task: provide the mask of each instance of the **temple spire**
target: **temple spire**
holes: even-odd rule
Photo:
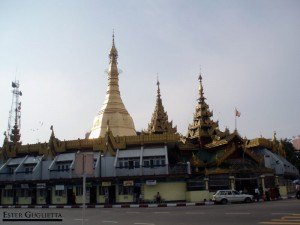
[[[113,30],[112,41],[112,46],[110,52],[109,57],[112,63],[112,60],[115,60],[115,63],[117,63],[118,54],[117,50],[115,46],[115,37],[114,32]]]
[[[114,136],[132,136],[136,134],[133,121],[131,117],[125,107],[123,102],[121,98],[119,87],[119,71],[117,66],[118,52],[115,45],[115,36],[113,31],[112,40],[112,46],[109,55],[109,67],[107,72],[108,76],[108,83],[105,100],[98,114],[94,119],[93,126],[90,133],[89,138],[93,138],[104,137],[107,130],[107,125],[109,120],[109,128]]]
[[[161,98],[160,89],[160,84],[159,79],[157,74],[157,98],[161,99],[159,98]]]
[[[201,99],[206,99],[204,97],[204,93],[202,81],[202,77],[201,72],[198,78],[199,82],[200,82],[199,87],[199,95]]]
[[[168,116],[166,111],[164,111],[164,108],[162,102],[160,90],[160,83],[158,77],[157,78],[157,91],[156,104],[155,109],[152,115],[151,121],[148,125],[148,128],[146,132],[145,133],[155,134],[168,133],[176,133],[177,131],[177,126],[173,127],[172,120],[170,123],[168,120]]]
[[[193,123],[189,125],[188,129],[188,133],[187,137],[190,139],[199,141],[202,145],[203,144],[210,142],[213,138],[213,134],[214,136],[218,127],[218,122],[214,122],[211,118],[214,112],[210,111],[208,104],[205,102],[206,98],[204,96],[204,92],[202,80],[202,75],[201,71],[198,78],[199,82],[199,94],[198,103],[196,107],[196,111],[194,114]]]

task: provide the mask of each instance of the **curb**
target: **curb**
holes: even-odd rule
[[[214,202],[199,202],[197,203],[170,203],[150,204],[128,204],[102,205],[86,205],[86,208],[148,208],[177,207],[199,206],[212,205],[214,205]],[[3,208],[61,208],[67,209],[74,208],[82,208],[82,205],[2,205],[1,207],[0,205],[0,209]]]

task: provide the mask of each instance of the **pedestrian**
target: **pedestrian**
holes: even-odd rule
[[[257,186],[255,189],[255,197],[257,202],[259,202],[260,194],[259,188]]]
[[[107,189],[105,192],[105,203],[108,204],[109,202],[109,194]]]
[[[141,203],[143,199],[143,196],[141,192],[139,195],[139,203]]]
[[[74,192],[72,192],[71,199],[71,204],[74,205],[76,204],[76,196]]]
[[[300,199],[300,184],[296,184],[296,198],[299,199]]]
[[[266,201],[270,201],[270,194],[268,189],[265,190]]]
[[[280,199],[281,198],[280,193],[279,186],[277,185],[275,189],[275,195],[276,199]]]
[[[159,203],[161,202],[161,197],[159,192],[157,192],[156,197],[156,202]]]

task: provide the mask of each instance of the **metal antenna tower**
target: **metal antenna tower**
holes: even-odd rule
[[[20,137],[21,137],[20,133],[21,125],[21,104],[20,97],[22,96],[22,92],[19,89],[19,81],[15,80],[15,82],[12,82],[12,89],[13,87],[12,94],[13,92],[11,108],[9,112],[8,126],[6,136],[7,134],[7,137],[11,142],[16,143],[20,141]]]

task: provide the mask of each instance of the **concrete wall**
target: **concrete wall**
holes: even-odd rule
[[[163,201],[172,201],[181,200],[185,201],[186,199],[186,183],[184,182],[167,182],[165,183],[157,183],[156,185],[150,186],[143,184],[144,194],[144,200],[147,201],[155,201],[155,197],[158,191],[160,194],[162,202]]]
[[[105,203],[105,196],[103,195],[97,195],[97,203],[101,203],[101,204]]]
[[[105,156],[106,157],[101,157],[101,171],[102,177],[111,177],[115,176],[115,172],[116,173],[114,165],[115,157]]]
[[[116,198],[118,203],[126,203],[133,202],[133,195],[117,195]]]
[[[186,192],[186,201],[191,202],[201,202],[205,200],[207,200],[207,201],[211,199],[212,199],[212,197],[213,193],[210,193],[210,192],[206,190],[201,190],[203,191],[190,191]]]
[[[37,204],[41,204],[42,206],[42,204],[46,204],[46,201],[45,197],[38,196],[37,199]]]
[[[23,205],[30,205],[32,201],[32,198],[30,197],[18,197],[18,204]]]
[[[13,203],[13,197],[2,197],[1,202],[1,204],[6,205],[12,205]]]

